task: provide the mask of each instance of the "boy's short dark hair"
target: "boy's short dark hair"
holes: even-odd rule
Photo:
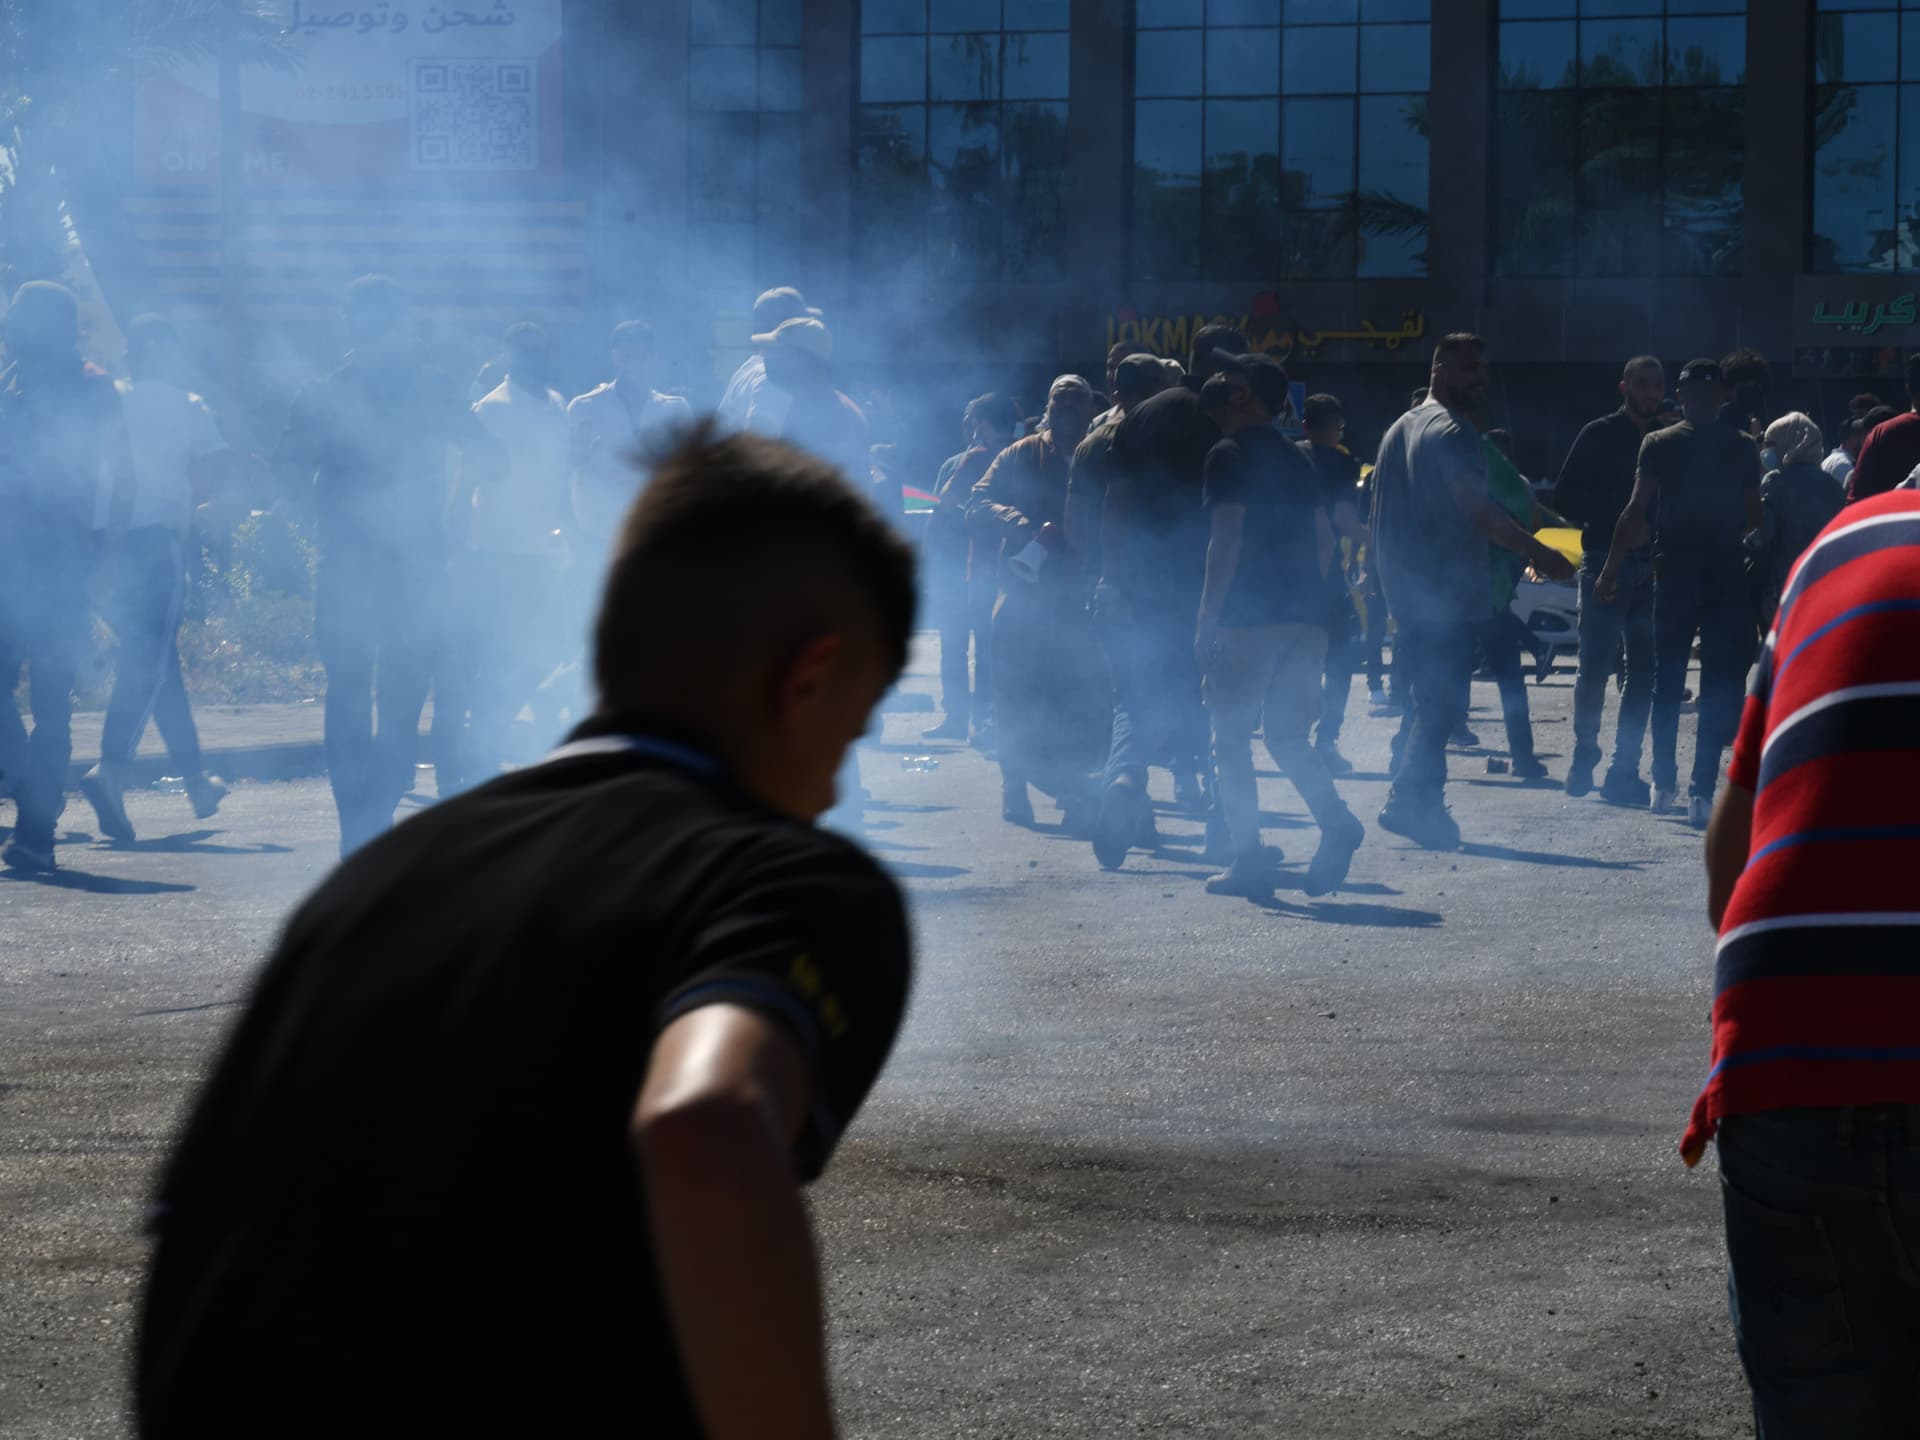
[[[1020,422],[1020,407],[1013,397],[996,392],[989,392],[970,401],[965,410],[963,421],[970,439],[972,427],[978,423],[985,423],[1010,433],[1017,429]]]
[[[1848,403],[1849,416],[1857,419],[1883,404],[1878,395],[1870,392],[1863,392],[1854,396]]]
[[[1307,429],[1317,429],[1343,417],[1343,408],[1339,398],[1325,393],[1308,396],[1304,402],[1303,424]]]
[[[1905,383],[1909,394],[1920,394],[1920,352],[1907,356],[1905,364]]]
[[[892,676],[904,669],[915,617],[916,587],[914,552],[873,505],[830,464],[789,444],[748,433],[724,435],[711,417],[678,435],[652,462],[651,477],[622,524],[595,628],[595,675],[604,708],[629,708],[640,692],[713,683],[729,671],[864,619],[876,629]]]
[[[1721,361],[1725,384],[1733,389],[1764,390],[1770,382],[1771,367],[1765,356],[1751,347],[1739,347],[1728,353]]]
[[[1271,414],[1277,416],[1285,409],[1290,397],[1290,380],[1283,366],[1267,355],[1255,353],[1241,356],[1239,365],[1252,393]]]

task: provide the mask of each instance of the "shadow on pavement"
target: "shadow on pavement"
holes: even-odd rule
[[[881,859],[882,868],[897,879],[939,879],[952,878],[972,873],[970,867],[965,867],[918,862]]]
[[[1433,928],[1443,923],[1445,917],[1437,912],[1375,904],[1316,901],[1303,905],[1275,898],[1251,902],[1278,915],[1332,924],[1392,928]]]
[[[53,888],[105,895],[154,895],[197,891],[198,887],[191,884],[136,880],[98,875],[67,869],[61,869],[46,873],[30,873],[12,870],[0,871],[0,878],[10,882],[40,884]]]
[[[1552,866],[1630,871],[1637,871],[1649,862],[1644,860],[1610,861],[1589,857],[1520,849],[1481,842],[1462,842],[1457,853],[1476,857]]]
[[[248,845],[210,844],[205,842],[224,831],[212,829],[185,832],[149,840],[139,840],[126,844],[113,844],[110,848],[123,852],[152,853],[246,855],[283,854],[293,853],[290,847],[270,842]]]

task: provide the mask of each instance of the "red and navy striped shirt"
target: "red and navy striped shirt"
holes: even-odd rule
[[[1728,780],[1755,793],[1749,858],[1724,915],[1716,956],[1711,1067],[1680,1148],[1694,1164],[1723,1116],[1795,1106],[1827,1107],[1920,1101],[1920,493],[1892,492],[1852,505],[1823,530],[1796,564],[1753,676]]]

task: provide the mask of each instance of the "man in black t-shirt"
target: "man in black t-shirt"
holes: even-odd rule
[[[1660,814],[1674,807],[1677,783],[1677,737],[1681,694],[1696,631],[1701,649],[1700,701],[1689,797],[1689,822],[1702,829],[1709,818],[1723,750],[1736,738],[1747,672],[1756,648],[1757,615],[1745,571],[1744,535],[1759,525],[1761,466],[1752,439],[1718,418],[1728,398],[1719,363],[1696,359],[1681,370],[1676,387],[1684,421],[1647,435],[1641,444],[1633,493],[1616,526],[1605,566],[1594,588],[1601,602],[1614,601],[1630,554],[1651,536],[1654,546],[1653,618],[1655,669],[1651,706],[1653,811]]]
[[[157,1241],[138,1340],[137,1401],[142,1436],[585,1435],[621,1428],[657,1437],[831,1437],[817,1267],[799,1186],[818,1175],[886,1058],[908,997],[908,932],[898,890],[864,853],[810,822],[830,806],[841,759],[903,666],[914,617],[913,557],[885,520],[825,462],[751,434],[718,439],[710,421],[661,462],[623,529],[595,636],[602,710],[552,756],[416,816],[348,859],[294,916],[189,1119],[156,1198]]]
[[[1220,432],[1200,406],[1199,391],[1206,378],[1246,349],[1243,335],[1224,326],[1207,326],[1195,335],[1187,384],[1177,385],[1130,408],[1116,428],[1108,452],[1108,481],[1101,523],[1101,575],[1093,601],[1110,667],[1114,702],[1111,740],[1093,848],[1100,865],[1118,868],[1137,839],[1150,831],[1152,812],[1146,785],[1148,765],[1173,764],[1177,795],[1199,796],[1194,777],[1204,762],[1206,722],[1191,654],[1190,628],[1200,594],[1207,544],[1206,522],[1200,504],[1203,465]]]
[[[1305,436],[1299,446],[1312,461],[1320,481],[1323,500],[1335,537],[1335,552],[1328,571],[1328,647],[1322,704],[1314,741],[1331,774],[1349,775],[1354,767],[1337,749],[1353,679],[1360,660],[1359,620],[1338,545],[1345,539],[1355,559],[1366,550],[1370,536],[1359,514],[1361,465],[1344,443],[1345,423],[1341,401],[1330,393],[1308,396],[1302,421]]]
[[[1559,513],[1582,526],[1583,557],[1579,574],[1578,619],[1579,662],[1573,697],[1574,748],[1564,788],[1575,798],[1591,792],[1594,771],[1602,758],[1601,729],[1607,680],[1614,674],[1624,645],[1627,673],[1617,715],[1613,759],[1601,787],[1604,798],[1615,804],[1647,805],[1651,793],[1638,774],[1647,727],[1654,672],[1652,557],[1642,549],[1623,558],[1615,598],[1604,602],[1595,595],[1595,584],[1611,547],[1615,526],[1630,497],[1642,442],[1652,428],[1667,385],[1659,359],[1645,354],[1626,361],[1618,387],[1623,403],[1617,410],[1582,427],[1562,465],[1553,502]]]
[[[449,458],[459,449],[463,480],[493,487],[505,474],[503,450],[488,434],[457,381],[435,370],[413,341],[405,294],[390,277],[371,275],[354,280],[343,295],[343,316],[353,349],[339,369],[299,391],[273,457],[275,475],[299,507],[312,511],[316,533],[314,640],[327,680],[323,703],[325,760],[339,818],[343,857],[389,827],[400,799],[413,785],[418,728],[441,649],[447,595]]]
[[[1234,850],[1229,869],[1206,882],[1209,892],[1256,898],[1272,895],[1273,875],[1262,853],[1251,735],[1258,724],[1274,761],[1306,802],[1323,836],[1305,879],[1308,895],[1326,894],[1342,882],[1365,830],[1338,796],[1324,757],[1308,740],[1319,711],[1328,637],[1327,577],[1335,543],[1313,462],[1273,427],[1286,393],[1286,375],[1271,360],[1249,356],[1221,370],[1202,388],[1202,405],[1223,434],[1205,460],[1203,500],[1212,527],[1194,644],[1211,714],[1220,803]]]

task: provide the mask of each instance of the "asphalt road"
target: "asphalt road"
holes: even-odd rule
[[[1711,940],[1702,915],[1698,835],[1681,824],[1485,774],[1485,756],[1455,753],[1452,804],[1469,842],[1458,855],[1432,856],[1372,828],[1345,892],[1308,902],[1298,880],[1314,839],[1292,791],[1268,771],[1262,793],[1289,864],[1272,907],[1205,895],[1197,822],[1163,813],[1164,851],[1107,874],[1042,811],[1031,833],[1000,822],[996,775],[976,753],[917,740],[928,716],[896,713],[864,760],[874,847],[911,891],[920,939],[919,990],[895,1058],[814,1199],[829,1280],[839,1398],[849,1436],[1728,1436],[1752,1433],[1727,1323],[1716,1180],[1683,1168],[1674,1147],[1705,1064]],[[74,843],[57,884],[0,878],[0,1436],[120,1435],[142,1197],[189,1091],[287,908],[325,873],[336,840],[324,783],[240,784],[216,821],[195,823],[181,796],[140,793],[128,805],[146,840],[130,850]],[[1365,773],[1342,787],[1368,820],[1383,797],[1387,725],[1354,703],[1347,748]],[[1564,774],[1570,676],[1533,690],[1541,751]],[[1491,686],[1476,685],[1475,726],[1491,748],[1500,734]],[[937,755],[938,771],[903,770],[902,756]],[[924,655],[910,685],[931,688]]]

